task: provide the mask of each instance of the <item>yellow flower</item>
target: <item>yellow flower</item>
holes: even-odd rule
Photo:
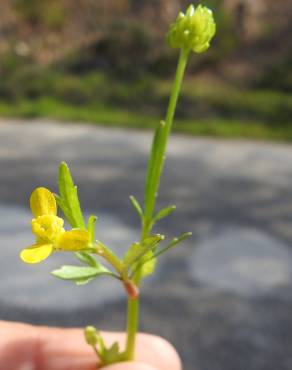
[[[23,261],[27,263],[37,263],[46,259],[54,250],[77,251],[87,248],[90,242],[90,237],[87,230],[73,229],[69,231],[65,231],[63,227],[64,223],[63,219],[57,216],[57,207],[54,195],[48,190],[48,189],[40,187],[34,190],[30,198],[30,208],[35,218],[32,219],[32,231],[36,238],[36,243],[22,250],[20,256]]]

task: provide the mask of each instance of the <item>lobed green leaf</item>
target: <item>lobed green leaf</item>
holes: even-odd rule
[[[131,277],[135,276],[139,269],[141,270],[141,277],[145,277],[153,273],[155,269],[157,261],[157,257],[178,245],[178,244],[192,235],[191,231],[183,234],[179,237],[178,238],[174,238],[167,246],[156,252],[151,251],[147,254],[146,254],[142,257],[140,262],[135,265],[132,272]]]
[[[77,286],[84,285],[85,285],[94,279],[94,277],[90,277],[92,278],[79,279],[75,279],[74,282],[75,282]]]
[[[140,243],[133,243],[130,247],[126,253],[124,257],[123,262],[126,268],[128,268],[137,263],[142,259],[142,257],[150,251],[151,252],[154,250],[159,242],[164,239],[164,235],[157,234],[146,238]]]
[[[141,252],[142,250],[140,243],[133,243],[130,247],[125,254],[123,259],[123,263],[127,266],[131,265],[132,261],[134,261]]]
[[[144,278],[154,273],[156,267],[157,261],[158,260],[154,257],[154,253],[151,251],[147,252],[142,259],[141,264],[140,275],[143,279]]]
[[[81,252],[75,252],[75,256],[82,262],[88,265],[89,266],[94,267],[98,266],[98,263],[95,258],[90,255],[90,254],[86,252]]]
[[[109,348],[103,348],[101,359],[103,364],[108,365],[118,362],[120,362],[122,358],[122,354],[119,349],[119,344],[118,342],[114,342]]]
[[[65,280],[70,280],[74,281],[78,285],[86,284],[88,282],[94,278],[100,275],[113,275],[111,271],[110,271],[102,265],[98,264],[94,267],[85,267],[65,265],[63,266],[59,269],[52,271],[52,275],[53,275],[58,278]]]

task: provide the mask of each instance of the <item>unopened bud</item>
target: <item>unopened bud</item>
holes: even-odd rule
[[[209,48],[211,40],[215,34],[216,30],[216,25],[213,16],[212,11],[206,7],[199,5],[196,8],[192,5],[190,5],[185,13],[180,12],[175,22],[171,26],[167,38],[169,45],[174,48],[183,48],[189,51],[191,50],[197,53],[201,53]]]
[[[87,326],[85,329],[84,333],[85,335],[85,339],[88,344],[92,346],[96,346],[96,345],[98,341],[98,335],[96,329],[92,326]]]

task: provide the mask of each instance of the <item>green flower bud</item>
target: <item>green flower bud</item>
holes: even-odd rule
[[[185,13],[180,12],[175,22],[171,26],[167,38],[169,45],[174,48],[183,48],[188,51],[192,50],[197,53],[201,53],[205,51],[209,48],[211,40],[215,34],[216,30],[216,25],[213,16],[212,11],[206,7],[198,5],[195,9],[193,5],[190,5]]]
[[[98,334],[96,330],[93,326],[87,326],[85,329],[84,333],[86,342],[91,346],[96,346],[96,345],[98,341]]]

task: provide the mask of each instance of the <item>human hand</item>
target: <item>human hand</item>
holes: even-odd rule
[[[0,370],[96,370],[96,357],[92,350],[85,342],[82,329],[68,329],[41,327],[33,326],[21,323],[16,323],[0,321]],[[181,370],[181,362],[174,348],[166,341],[162,338],[146,334],[139,334],[138,336],[135,362],[127,362],[104,367],[103,370]],[[125,338],[125,334],[119,333],[104,333],[105,341],[109,344],[117,340],[123,345]]]

